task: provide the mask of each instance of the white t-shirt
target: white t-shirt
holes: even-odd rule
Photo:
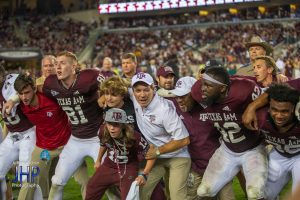
[[[185,126],[176,112],[176,109],[172,101],[165,99],[161,97],[156,94],[155,95],[151,102],[146,108],[142,109],[134,97],[132,89],[129,89],[130,97],[133,101],[136,115],[137,123],[139,128],[141,132],[148,141],[158,147],[163,145],[173,140],[180,140],[190,136]],[[183,157],[190,157],[186,146],[179,150],[161,155],[160,158]]]

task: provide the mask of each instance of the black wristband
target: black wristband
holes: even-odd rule
[[[137,174],[140,176],[144,176],[143,177],[147,182],[147,178],[148,178],[146,174],[142,173]]]

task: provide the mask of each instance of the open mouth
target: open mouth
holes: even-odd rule
[[[201,98],[202,96],[202,99],[207,99],[208,98],[206,94],[202,94]]]

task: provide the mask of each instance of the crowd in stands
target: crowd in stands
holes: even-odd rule
[[[158,16],[138,17],[132,17],[128,16],[128,17],[125,21],[124,18],[111,18],[108,24],[108,28],[118,28],[141,27],[151,27],[164,26],[186,24],[194,24],[210,22],[228,22],[232,21],[235,22],[243,20],[266,19],[283,18],[296,17],[300,16],[300,13],[295,12],[291,13],[289,8],[282,7],[270,8],[263,14],[258,11],[257,7],[253,8],[249,8],[246,10],[241,10],[236,14],[232,14],[227,11],[229,10],[221,10],[209,12],[207,16],[200,16],[199,13],[189,13],[173,15],[167,15],[163,16],[157,15]]]
[[[294,60],[294,53],[298,47],[294,44],[300,36],[299,22],[292,26],[285,26],[279,23],[262,23],[264,24],[234,25],[212,27],[204,29],[185,29],[183,32],[182,29],[174,30],[159,30],[151,32],[138,32],[108,33],[101,36],[97,41],[95,47],[95,53],[96,55],[95,64],[101,66],[102,59],[107,56],[112,58],[115,66],[120,66],[120,57],[124,51],[131,50],[140,54],[140,65],[150,66],[154,64],[159,66],[167,62],[171,59],[177,58],[179,62],[179,66],[182,74],[191,74],[191,69],[186,66],[198,66],[213,57],[219,59],[228,64],[231,68],[235,68],[247,63],[247,52],[244,45],[250,38],[254,34],[259,35],[266,41],[267,41],[274,47],[280,43],[286,44],[292,46],[285,52],[283,52],[283,60],[287,63],[291,63],[291,65],[297,65]],[[196,53],[197,49],[200,49],[200,52]]]
[[[181,74],[188,75],[194,71],[193,66],[197,67],[213,57],[217,58],[227,64],[228,68],[234,73],[235,69],[248,62],[247,57],[247,52],[244,45],[253,34],[258,35],[275,47],[279,43],[287,44],[287,48],[283,48],[280,53],[279,61],[283,62],[286,69],[293,69],[299,67],[299,47],[296,43],[300,35],[300,23],[291,24],[287,26],[280,23],[254,23],[256,24],[218,26],[205,28],[176,29],[166,29],[143,32],[127,32],[105,33],[99,37],[95,44],[93,61],[87,61],[88,67],[100,67],[104,57],[111,57],[115,66],[120,66],[120,57],[124,51],[132,51],[137,53],[140,66],[148,66],[148,70],[152,67],[161,65],[170,61],[178,64]],[[78,54],[85,48],[89,37],[89,32],[98,26],[95,24],[88,24],[67,19],[67,20],[51,16],[32,15],[32,14],[10,20],[0,20],[0,48],[7,48],[30,47],[39,47],[44,54],[52,54],[64,50],[74,51]],[[199,14],[174,15],[166,16],[130,18],[126,19],[111,19],[108,23],[108,28],[123,28],[145,26],[151,27],[184,24],[199,23],[213,21],[217,22],[234,21],[263,18],[277,18],[292,17],[288,9],[270,9],[263,15],[259,15],[257,9],[250,9],[246,12],[242,11],[237,15],[232,15],[218,10],[218,14],[212,13],[205,17],[200,17]],[[22,39],[15,33],[23,29]],[[289,76],[292,70],[286,70]]]
[[[0,48],[10,48],[15,47],[22,46],[22,42],[16,35],[16,33],[14,25],[9,21],[4,20],[0,20]]]
[[[47,17],[39,15],[34,16],[30,15],[22,18],[16,18],[15,20],[7,21],[1,20],[0,24],[1,29],[0,32],[1,37],[0,42],[2,48],[34,47],[39,47],[44,54],[52,54],[64,50],[71,50],[79,54],[86,46],[89,35],[92,25],[87,24],[82,22],[75,21],[71,19],[63,19],[51,16],[47,16]],[[23,31],[22,38],[16,36],[16,30]]]

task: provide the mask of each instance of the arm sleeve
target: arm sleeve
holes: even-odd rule
[[[176,112],[176,109],[173,103],[172,102],[168,102],[169,104],[169,109],[165,112],[164,113],[163,125],[167,133],[171,134],[173,139],[176,140],[180,140],[185,138],[189,136],[189,134],[185,126],[180,118]]]

